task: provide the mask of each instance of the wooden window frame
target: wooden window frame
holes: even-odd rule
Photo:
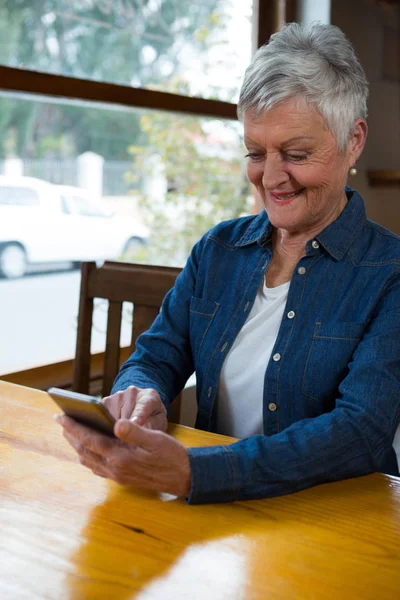
[[[215,100],[184,96],[176,94],[70,77],[3,66],[0,66],[0,90],[10,92],[56,99],[72,99],[80,101],[113,105],[121,105],[133,108],[141,108],[189,114],[200,116],[236,120],[236,104]],[[284,22],[294,21],[296,0],[253,0],[253,51],[265,43],[273,32],[278,30]],[[72,385],[73,359],[69,360],[3,375],[0,379],[7,381],[40,389],[46,389],[52,385],[68,388]],[[104,352],[92,356],[91,392],[96,393],[101,387],[101,368],[104,358]],[[121,361],[127,358],[128,348],[121,351]]]
[[[40,96],[55,99],[71,99],[111,105],[121,105],[134,108],[143,108],[190,114],[208,117],[215,117],[232,120],[236,119],[236,104],[222,101],[199,98],[109,83],[100,82],[4,66],[0,66],[0,90]],[[293,19],[295,0],[253,0],[254,4],[253,39],[253,50],[267,41],[272,33],[280,28],[284,22]]]

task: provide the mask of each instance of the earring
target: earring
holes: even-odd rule
[[[349,172],[350,176],[355,176],[357,173],[357,169],[355,168],[355,164],[350,168]]]

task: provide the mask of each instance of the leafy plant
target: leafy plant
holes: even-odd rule
[[[207,230],[220,221],[250,213],[252,200],[249,186],[245,174],[243,155],[237,124],[188,116],[149,112],[141,117],[140,124],[147,141],[146,146],[131,146],[129,150],[134,158],[132,171],[128,176],[131,183],[141,182],[140,191],[134,193],[144,219],[152,232],[149,245],[135,258],[154,264],[182,265],[193,245]],[[230,140],[225,139],[228,133]]]

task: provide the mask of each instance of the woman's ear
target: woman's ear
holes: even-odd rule
[[[354,165],[360,156],[363,150],[367,138],[368,130],[368,126],[365,120],[366,119],[358,118],[355,123],[354,129],[350,137],[349,144],[349,155],[351,164],[350,166]]]

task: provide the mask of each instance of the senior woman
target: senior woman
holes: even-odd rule
[[[307,28],[291,23],[258,50],[246,72],[237,111],[243,121],[248,164],[248,177],[265,205],[262,214],[219,223],[197,243],[151,329],[139,338],[136,351],[122,367],[110,396],[103,401],[118,420],[115,441],[62,417],[66,437],[80,454],[82,463],[100,476],[185,497],[189,503],[221,502],[282,495],[322,483],[380,471],[399,475],[394,442],[400,418],[400,238],[366,218],[361,195],[344,185],[363,149],[367,134],[366,116],[367,80],[349,42],[337,27],[318,24]],[[197,375],[197,427],[242,438],[233,444],[187,449],[165,433],[168,407],[194,370]]]

